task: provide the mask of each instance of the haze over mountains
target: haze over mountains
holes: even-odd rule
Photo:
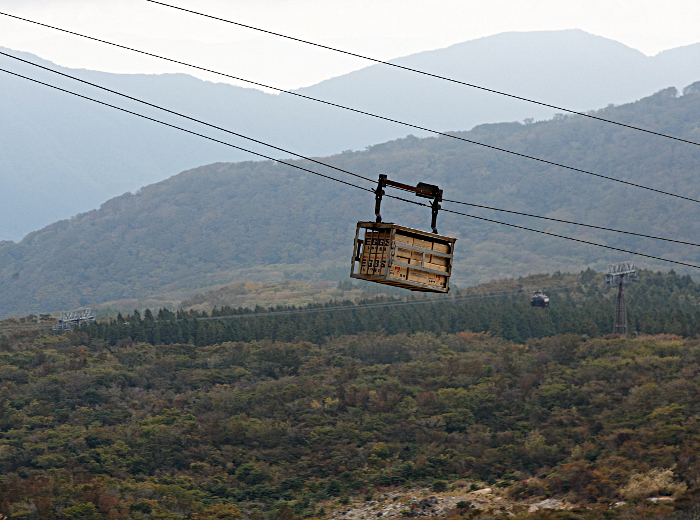
[[[231,281],[339,280],[347,277],[356,221],[373,219],[373,195],[270,161],[253,161],[234,164],[220,163],[200,167],[109,201],[100,208],[54,224],[27,236],[21,243],[0,242],[0,316],[51,311],[125,299],[167,294],[172,301]],[[697,204],[508,155],[446,137],[422,139],[411,137],[376,145],[364,151],[343,153],[322,160],[373,179],[381,172],[405,183],[432,182],[444,188],[446,198],[698,243],[700,228]],[[700,154],[695,146],[576,116],[531,124],[513,123],[481,125],[459,136],[697,199],[700,195]],[[437,225],[440,232],[458,238],[453,280],[462,285],[498,278],[559,270],[573,272],[590,267],[600,271],[609,263],[629,259],[629,255],[442,212]],[[599,116],[700,142],[700,82],[681,95],[669,88],[637,102],[598,111]],[[502,214],[444,203],[445,208],[697,265],[700,261],[699,248]],[[423,229],[429,228],[429,210],[388,199],[382,209],[385,220]],[[635,258],[642,268],[668,268],[672,265],[645,258]],[[298,165],[329,174],[322,166],[298,160]],[[696,269],[674,267],[679,271],[697,273]],[[353,179],[331,170],[331,176]]]
[[[24,235],[47,224],[96,207],[112,197],[164,179],[183,170],[215,162],[249,160],[250,155],[81,100],[3,73],[0,77],[0,141],[0,169],[3,181],[0,196],[0,239],[19,241]],[[578,110],[594,109],[613,103],[629,102],[671,85],[681,88],[700,78],[700,44],[666,51],[652,58],[614,41],[575,30],[547,32],[507,33],[394,60],[400,64]],[[119,75],[80,70],[51,67],[305,155],[328,155],[350,149],[361,150],[367,146],[421,132],[291,96],[267,94],[257,90],[201,81],[184,74],[160,75]],[[443,131],[465,131],[480,123],[550,118],[556,111],[378,65],[301,89],[300,93]],[[200,127],[60,78],[0,56],[1,67],[201,132]],[[279,158],[285,154],[256,146],[219,132],[203,130],[208,135]],[[16,53],[38,63],[48,64],[32,55]]]

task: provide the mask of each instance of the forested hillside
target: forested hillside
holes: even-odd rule
[[[175,290],[193,293],[234,281],[337,280],[347,276],[356,221],[373,219],[373,196],[272,161],[208,165],[108,201],[101,208],[30,234],[20,244],[0,243],[0,315],[46,312],[119,299],[141,297]],[[440,184],[448,198],[695,242],[700,230],[697,204],[567,171],[444,137],[421,139],[411,137],[323,159],[329,163],[374,179],[380,172],[405,183],[430,182]],[[530,124],[510,123],[480,126],[460,136],[695,198],[700,197],[700,157],[697,147],[578,117],[562,118]],[[453,281],[461,285],[530,273],[604,268],[608,262],[624,260],[626,255],[441,212],[439,232],[458,237]],[[635,103],[601,110],[599,115],[700,142],[700,92],[693,86],[680,97],[672,88]],[[697,248],[480,211],[444,203],[445,207],[690,263],[700,262]],[[384,219],[427,230],[430,210],[387,199],[383,207]],[[666,264],[637,258],[642,267],[670,267]],[[323,167],[299,160],[298,164],[320,172]]]
[[[509,331],[475,332],[445,319],[442,330],[426,319],[426,330],[413,333],[365,332],[355,335],[286,340],[288,330],[270,328],[259,341],[232,341],[196,336],[168,345],[126,334],[115,341],[92,334],[100,325],[60,336],[43,336],[29,330],[0,336],[0,514],[23,519],[209,519],[292,520],[312,517],[329,518],[334,512],[363,507],[381,512],[394,503],[392,518],[432,515],[412,495],[427,487],[442,500],[455,496],[452,518],[524,518],[539,519],[660,518],[691,519],[698,495],[699,449],[700,342],[666,334],[695,311],[694,326],[698,326],[698,284],[680,276],[643,273],[645,282],[629,290],[634,324],[656,320],[659,335],[631,338],[591,337],[592,331],[514,341],[503,339]],[[599,288],[563,294],[548,310],[527,308],[531,317],[560,325],[564,316],[575,326],[589,305],[600,304]],[[549,497],[569,505],[569,511],[528,513],[529,505]],[[471,492],[489,486],[501,500],[488,508]],[[499,301],[504,314],[520,307],[511,295]],[[126,326],[168,319],[131,315]],[[461,308],[470,320],[479,309]],[[483,314],[497,309],[481,300]],[[379,314],[380,319],[396,319],[396,314]],[[611,308],[601,309],[610,320]]]

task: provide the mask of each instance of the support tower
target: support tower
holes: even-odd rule
[[[609,266],[605,276],[605,283],[610,286],[618,285],[618,294],[616,298],[616,303],[614,319],[613,334],[627,335],[627,323],[626,308],[624,296],[624,285],[634,281],[640,280],[637,275],[635,266],[633,262],[623,262],[621,263],[613,264]]]
[[[624,275],[621,275],[619,282],[619,291],[616,300],[616,304],[614,320],[613,334],[626,335],[627,333],[627,323],[626,310],[624,296]]]
[[[94,322],[95,318],[90,309],[87,309],[79,311],[73,311],[61,312],[56,325],[53,328],[54,331],[68,331],[74,328],[89,324]]]

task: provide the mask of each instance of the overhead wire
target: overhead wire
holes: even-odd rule
[[[653,259],[695,268],[700,269],[700,266],[695,265],[654,256],[620,248],[599,244],[584,240],[539,230],[486,218],[455,211],[454,210],[444,209],[443,211],[476,219],[520,229],[534,232],[581,243],[590,245],[594,245],[608,249]]]
[[[330,306],[279,311],[254,312],[221,316],[197,317],[197,321],[204,321],[230,319],[245,319],[247,318],[319,313],[341,311],[396,307],[434,303],[454,303],[465,301],[502,297],[524,293],[526,289],[519,289],[521,290],[490,292],[478,295],[473,294],[460,295],[453,297],[430,297],[412,300],[374,303],[339,306]],[[577,287],[582,284],[577,284],[573,285],[558,286],[547,288],[547,292],[555,292],[569,288]]]
[[[365,191],[375,194],[373,190],[322,174],[309,169],[256,152],[172,124],[83,95],[4,69],[0,68],[0,72],[4,72],[17,77],[90,101],[154,122],[215,142],[288,166]],[[609,249],[672,263],[700,269],[700,266],[635,252],[623,249],[565,236],[516,225],[445,209],[444,211],[468,217],[552,236]],[[385,196],[424,207],[431,207],[426,204],[390,195]]]
[[[180,7],[155,0],[145,0],[148,2],[227,23],[260,32],[298,42],[370,61],[375,63],[389,66],[426,76],[511,98],[581,116],[634,130],[643,132],[693,145],[700,146],[700,143],[639,127],[607,119],[587,113],[565,108],[493,89],[409,67],[383,60],[329,46],[249,25],[200,12]]]
[[[249,312],[245,313],[218,316],[196,317],[196,321],[229,320],[304,314],[315,314],[329,312],[398,307],[439,303],[448,303],[452,304],[467,301],[511,296],[526,293],[531,289],[522,288],[517,290],[505,291],[488,291],[481,293],[470,292],[451,297],[430,297],[396,301],[332,306],[334,305],[326,305],[322,307],[310,307],[277,311]],[[46,329],[53,326],[49,324],[45,325],[34,324],[26,327],[14,326],[4,327],[0,324],[0,332],[12,332],[29,330]],[[545,290],[549,293],[585,286],[584,283],[549,286]],[[176,321],[183,321],[182,317]]]
[[[322,174],[309,169],[268,156],[209,136],[175,125],[129,110],[80,94],[10,71],[0,68],[0,72],[4,72],[56,90],[76,96],[120,111],[188,133],[233,148],[279,163],[328,179],[356,188],[373,193],[373,190]]]
[[[1,55],[73,80],[108,92],[145,105],[233,135],[295,156],[300,158],[370,182],[377,182],[372,179],[309,157],[285,149],[271,144],[189,116],[120,92],[59,71],[0,51]],[[559,219],[526,213],[508,210],[448,199],[442,199],[446,202],[465,205],[495,211],[508,213],[551,221],[636,236],[686,245],[700,247],[700,244],[637,233]]]
[[[448,209],[443,208],[442,211],[480,220],[507,226],[560,238],[578,242],[599,247],[618,251],[640,256],[700,269],[700,266],[677,261],[654,256],[614,247],[574,238],[526,227],[468,214]],[[395,196],[385,195],[405,202],[430,208],[431,206],[427,204]]]
[[[111,93],[163,111],[189,120],[230,134],[289,154],[347,174],[353,176],[372,182],[377,182],[371,179],[349,171],[285,149],[239,133],[229,130],[163,107],[105,87],[85,80],[32,62],[4,52],[0,51],[0,55],[2,55],[56,74]]]
[[[571,221],[527,213],[481,205],[448,199],[442,201],[451,203],[469,206],[477,208],[529,217],[549,221],[585,227],[612,232],[621,233],[640,237],[692,246],[700,248],[700,244],[650,235],[621,230],[605,227]]]
[[[287,90],[274,87],[228,74],[162,56],[75,32],[3,12],[0,13],[2,15],[94,41],[174,63],[229,78],[310,100],[401,125],[408,127],[425,131],[438,135],[458,140],[497,151],[556,167],[570,170],[630,186],[693,202],[700,204],[700,200],[692,198],[604,175],[596,173],[583,169],[544,159],[458,136],[452,133],[442,132],[394,119],[312,97]]]

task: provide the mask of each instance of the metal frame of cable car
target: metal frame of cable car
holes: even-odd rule
[[[389,180],[385,174],[380,174],[375,194],[375,222],[358,222],[356,232],[352,260],[350,277],[404,288],[414,291],[448,293],[450,279],[455,239],[437,233],[437,219],[443,192],[436,186],[420,182],[416,187]],[[416,196],[433,199],[431,205],[432,214],[431,225],[432,233],[397,225],[393,223],[382,223],[381,204],[385,186],[413,192]],[[360,229],[364,229],[364,237],[360,236]]]

